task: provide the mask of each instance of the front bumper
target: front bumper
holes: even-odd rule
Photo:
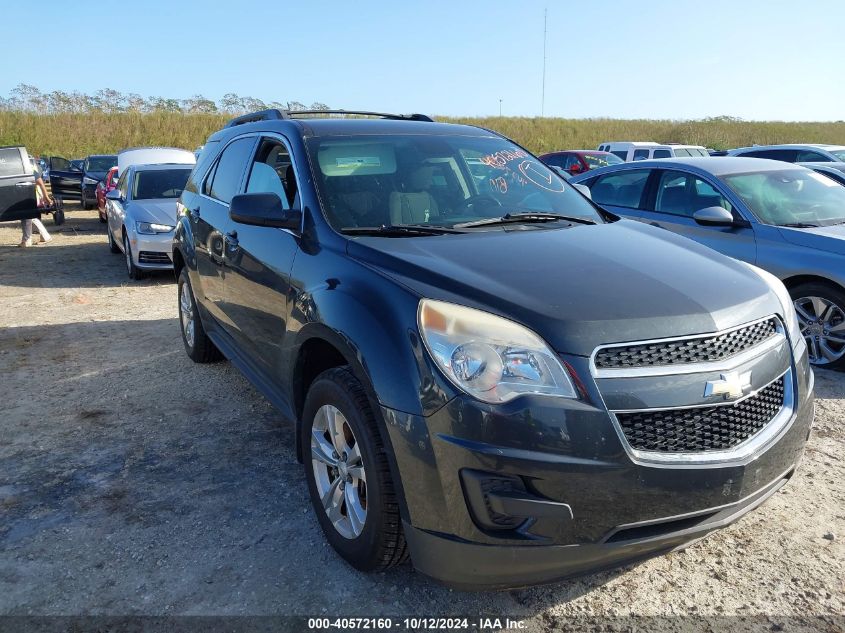
[[[498,407],[459,397],[427,419],[382,408],[393,450],[394,467],[402,483],[404,524],[412,559],[417,570],[447,584],[467,588],[503,588],[551,581],[616,566],[674,550],[738,519],[764,501],[789,479],[800,459],[813,419],[812,374],[804,357],[793,365],[795,397],[792,415],[779,434],[753,454],[741,460],[706,464],[648,464],[635,462],[626,451],[611,418],[591,384],[580,401],[525,397]],[[514,529],[493,529],[479,517],[477,494],[468,483],[467,473],[487,473],[520,481],[521,489],[483,498],[489,508],[504,501],[534,504],[536,512]],[[585,359],[568,358],[580,376],[589,374]]]
[[[173,231],[154,235],[140,234],[134,231],[130,236],[133,261],[138,268],[146,270],[173,270],[172,251]]]

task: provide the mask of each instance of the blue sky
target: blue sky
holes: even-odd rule
[[[541,109],[543,9],[549,7],[545,111],[546,116],[685,119],[729,114],[747,119],[845,120],[845,84],[842,66],[845,55],[845,1],[723,0],[618,0],[567,2],[486,0],[482,2],[429,0],[424,3],[326,0],[213,2],[206,0],[142,0],[138,2],[78,2],[42,0],[36,4],[3,3],[3,54],[0,58],[0,95],[23,81],[41,89],[90,92],[106,87],[139,94],[183,98],[199,93],[216,100],[227,92],[277,101],[323,102],[335,107],[456,115],[498,115],[500,98],[504,115],[538,115]],[[38,44],[44,55],[20,59],[8,53]]]

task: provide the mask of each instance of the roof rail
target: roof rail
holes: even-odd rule
[[[349,115],[375,117],[393,120],[405,120],[429,122],[435,121],[427,115],[417,113],[407,114],[397,114],[349,110],[297,110],[293,111],[274,109],[267,109],[237,117],[228,122],[226,126],[228,128],[243,124],[262,121],[291,119],[295,117],[304,116],[309,117],[339,115]]]
[[[232,127],[243,124],[260,121],[275,120],[289,119],[288,112],[283,110],[275,109],[267,109],[247,114],[232,119],[225,127]]]
[[[386,113],[367,111],[345,110],[303,110],[287,111],[287,115],[291,118],[301,115],[306,115],[310,116],[317,115],[346,115],[367,116],[395,120],[409,120],[429,122],[433,122],[433,119],[427,115],[417,113],[407,114],[400,114]]]

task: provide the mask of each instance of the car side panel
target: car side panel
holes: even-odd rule
[[[30,172],[26,171],[29,165],[28,157],[23,149],[18,148],[18,153],[25,173],[7,175],[0,178],[0,221],[7,221],[39,217],[35,189],[35,176]],[[11,156],[15,155],[13,150],[3,150],[10,152]]]

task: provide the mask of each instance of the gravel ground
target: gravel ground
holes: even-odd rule
[[[119,256],[110,254],[96,212],[83,212],[68,204],[68,223],[55,229],[53,243],[20,250],[18,224],[0,224],[0,393],[4,407],[0,429],[0,615],[421,615],[471,614],[518,617],[529,631],[548,631],[579,616],[752,616],[768,630],[781,630],[784,621],[811,630],[837,630],[845,613],[845,436],[843,425],[845,374],[817,371],[816,424],[797,477],[756,512],[685,550],[615,572],[595,574],[575,581],[501,593],[462,593],[439,586],[406,566],[385,574],[363,575],[344,564],[325,543],[309,504],[302,466],[296,462],[292,428],[228,363],[196,366],[185,356],[179,336],[175,288],[171,275],[130,283]],[[670,629],[684,619],[664,619]]]

